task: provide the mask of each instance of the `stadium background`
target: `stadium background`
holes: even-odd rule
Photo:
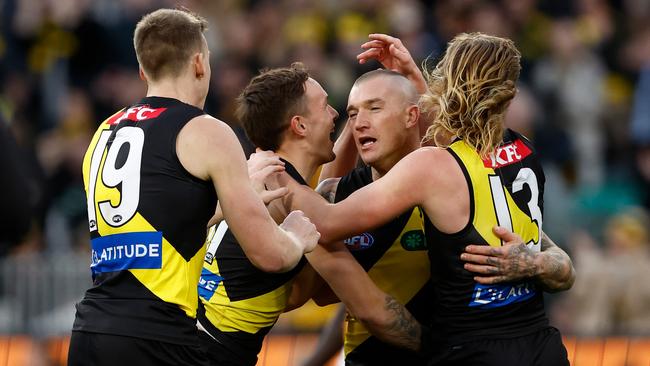
[[[212,80],[205,110],[238,129],[233,113],[235,97],[259,69],[302,61],[330,94],[330,102],[344,118],[347,94],[355,77],[379,64],[358,66],[355,57],[368,33],[385,32],[401,38],[417,61],[433,65],[453,34],[472,30],[512,38],[523,53],[523,68],[517,96],[508,115],[508,125],[531,138],[539,150],[547,177],[544,230],[573,257],[578,276],[571,292],[547,296],[548,311],[554,325],[567,336],[592,337],[606,346],[605,339],[625,339],[629,346],[641,344],[650,334],[650,139],[650,0],[580,0],[570,1],[500,0],[415,1],[365,0],[351,2],[342,0],[222,1],[107,0],[0,0],[0,124],[14,136],[16,147],[3,140],[0,161],[3,179],[20,177],[24,191],[17,200],[2,190],[0,285],[0,362],[19,362],[3,358],[16,340],[28,343],[19,353],[31,354],[25,363],[48,364],[53,340],[69,334],[76,302],[90,282],[85,200],[80,166],[85,149],[98,123],[118,109],[145,95],[145,85],[139,80],[132,42],[133,27],[144,13],[156,8],[184,5],[210,20],[206,36],[211,50]],[[273,334],[299,334],[317,331],[332,311],[310,307],[284,315]],[[313,339],[302,347],[296,337],[287,339],[288,347],[306,353],[313,344]],[[27,210],[30,224],[23,229],[11,221]]]

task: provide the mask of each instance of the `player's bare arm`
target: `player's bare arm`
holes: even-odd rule
[[[406,309],[393,298],[379,289],[361,266],[350,253],[343,242],[337,242],[319,245],[310,253],[305,255],[312,266],[329,285],[334,294],[345,304],[351,314],[357,318],[372,334],[385,341],[398,346],[415,350],[419,349],[421,329],[419,324]],[[317,187],[317,193],[326,198],[329,202],[333,202],[340,178],[332,178],[324,181]]]
[[[350,253],[343,242],[336,242],[317,246],[314,250],[306,256],[313,267],[327,282],[334,293],[346,306],[350,314],[359,320],[372,334],[386,342],[408,349],[419,350],[420,344],[421,326],[402,304],[380,290]]]
[[[268,154],[269,152],[262,151],[251,154],[247,162],[248,172],[252,185],[264,203],[268,205],[272,201],[282,197],[288,193],[287,189],[283,187],[273,190],[268,190],[265,185],[264,182],[269,176],[284,171],[284,163],[275,155]],[[213,226],[223,220],[223,214],[220,203],[218,203],[214,215],[210,220],[207,227]]]
[[[541,245],[541,252],[536,252],[526,246],[518,235],[504,228],[496,227],[493,232],[504,241],[504,245],[500,247],[494,247],[482,245],[469,245],[461,256],[462,260],[466,261],[465,269],[476,273],[475,280],[482,284],[490,284],[515,281],[527,278],[534,278],[546,292],[554,292],[567,290],[572,287],[575,277],[575,271],[571,260],[567,253],[557,246],[546,234],[542,232]]]
[[[321,242],[334,242],[368,230],[383,224],[410,208],[418,205],[423,206],[429,217],[441,231],[450,233],[457,232],[465,226],[469,217],[468,212],[469,198],[466,181],[461,170],[452,155],[442,149],[429,147],[418,149],[401,160],[382,178],[356,191],[344,200],[336,204],[329,204],[313,191],[294,183],[282,172],[280,184],[288,186],[292,207],[301,208],[316,225],[322,236]],[[423,169],[422,166],[436,166],[438,169]],[[446,174],[439,174],[442,170]]]
[[[283,228],[278,227],[269,215],[262,201],[257,195],[251,185],[246,168],[243,151],[232,130],[226,124],[211,117],[205,115],[192,119],[180,132],[177,139],[177,154],[182,165],[193,175],[201,179],[213,181],[225,218],[233,232],[240,242],[248,258],[260,269],[272,272],[288,271],[296,265],[304,253],[313,249],[317,242],[319,235],[313,228],[311,222],[300,213],[290,215],[283,224]],[[257,230],[248,230],[253,226]]]

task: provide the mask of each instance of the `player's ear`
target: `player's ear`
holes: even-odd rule
[[[303,117],[298,115],[294,115],[291,119],[290,124],[290,130],[294,133],[299,136],[305,136],[307,128]]]
[[[199,53],[195,53],[192,57],[192,65],[194,70],[195,76],[198,79],[202,79],[205,74],[205,67],[203,53],[201,52],[197,52]]]
[[[147,79],[146,74],[145,74],[143,69],[141,68],[143,67],[139,67],[139,76],[141,80],[147,82]]]
[[[414,126],[417,126],[419,120],[420,114],[420,110],[418,106],[416,105],[410,105],[406,110],[407,116],[406,123],[405,121],[405,126],[406,128],[410,128]]]

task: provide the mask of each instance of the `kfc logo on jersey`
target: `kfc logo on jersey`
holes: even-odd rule
[[[110,125],[114,125],[120,123],[122,120],[139,121],[155,118],[159,116],[163,112],[168,108],[150,108],[149,105],[143,105],[130,108],[113,116],[105,122]]]
[[[353,251],[362,250],[366,249],[372,246],[374,242],[373,236],[368,233],[363,233],[363,234],[346,239],[344,242],[348,248],[348,249]]]
[[[530,149],[519,139],[514,142],[497,148],[496,152],[483,160],[485,168],[491,168],[496,169],[521,161],[532,153]]]

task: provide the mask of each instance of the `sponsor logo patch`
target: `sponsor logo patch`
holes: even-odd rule
[[[400,238],[400,242],[403,248],[408,251],[413,251],[426,250],[427,248],[424,232],[420,230],[412,230],[404,233]]]
[[[162,232],[136,232],[134,233],[125,233],[109,235],[96,238],[91,240],[91,271],[93,276],[98,273],[119,271],[130,269],[160,269],[162,265]]]
[[[373,245],[375,240],[373,236],[367,232],[360,235],[354,236],[345,240],[344,242],[349,250],[355,251],[360,250],[364,250],[369,248]]]
[[[168,108],[150,108],[149,105],[141,105],[143,106],[132,107],[123,112],[118,113],[107,120],[106,123],[110,125],[114,125],[120,123],[122,120],[139,121],[156,118],[163,112]]]
[[[201,274],[198,285],[198,292],[199,296],[207,301],[209,301],[214,294],[219,284],[223,279],[222,277],[212,272],[205,268],[203,268]]]
[[[472,298],[469,304],[470,307],[491,308],[499,307],[518,302],[524,301],[533,297],[537,291],[533,283],[525,282],[524,283],[514,284],[486,285],[476,284]]]
[[[515,142],[498,147],[495,153],[490,155],[489,157],[483,160],[484,166],[487,168],[491,168],[496,169],[518,162],[529,156],[532,152],[519,138]]]

